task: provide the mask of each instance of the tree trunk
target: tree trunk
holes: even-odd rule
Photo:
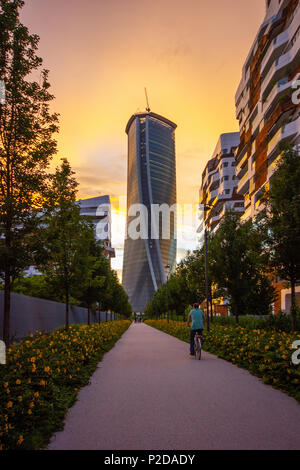
[[[88,304],[88,325],[90,325],[90,307]]]
[[[65,326],[67,331],[69,328],[69,295],[68,286],[66,289],[66,324]]]
[[[210,282],[209,291],[209,297],[210,311],[210,315],[211,321],[213,324],[213,310],[212,293],[212,285]]]
[[[8,347],[10,343],[10,318],[11,296],[11,283],[9,271],[5,273],[4,286],[4,313],[3,334],[3,338],[6,345],[6,347]]]
[[[234,309],[233,313],[236,320],[236,323],[239,324],[239,318],[238,309]]]
[[[210,305],[211,317],[211,321],[213,324],[213,318],[214,320],[213,316],[214,318],[213,313],[213,305],[211,297],[210,299]]]
[[[291,312],[292,328],[293,332],[295,332],[297,328],[297,311],[296,292],[296,283],[293,279],[293,281],[291,281]]]

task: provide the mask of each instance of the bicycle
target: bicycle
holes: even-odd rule
[[[197,360],[201,360],[202,352],[203,337],[197,333],[195,336],[194,341],[194,345],[195,357]]]

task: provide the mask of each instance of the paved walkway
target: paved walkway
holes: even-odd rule
[[[131,326],[112,350],[106,355],[93,376],[91,384],[80,391],[78,400],[67,415],[65,429],[54,436],[48,449],[109,450],[168,450],[223,449],[300,449],[300,406],[294,399],[264,384],[247,372],[204,352],[204,360],[200,362],[188,357],[188,344],[142,324]]]

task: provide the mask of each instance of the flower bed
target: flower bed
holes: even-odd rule
[[[297,366],[292,363],[292,345],[294,341],[300,340],[300,334],[291,334],[279,331],[271,331],[255,329],[251,330],[238,326],[225,326],[213,324],[209,333],[204,332],[204,349],[240,367],[247,369],[254,375],[258,376],[267,384],[269,384],[292,396],[300,402],[300,365]],[[180,322],[148,320],[146,323],[151,326],[176,337],[184,341],[189,342],[189,330],[184,322]]]
[[[75,401],[79,389],[88,383],[91,376],[105,352],[110,349],[130,325],[130,321],[117,321],[105,323],[89,325],[72,325],[68,331],[60,329],[48,335],[40,334],[36,336],[32,335],[21,342],[11,347],[7,352],[7,364],[0,367],[0,449],[38,449],[46,445],[54,432],[62,429],[64,417],[69,408]]]

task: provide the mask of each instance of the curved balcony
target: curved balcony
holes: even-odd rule
[[[263,79],[261,90],[263,101],[268,96],[274,85],[273,81],[278,81],[282,77],[283,77],[286,71],[287,67],[294,61],[299,60],[300,52],[300,34],[294,44],[292,48],[285,54],[278,58],[271,68],[264,80]]]
[[[268,144],[268,159],[272,153],[276,148],[279,144],[281,142],[287,139],[291,139],[295,136],[300,134],[300,115],[296,120],[289,123],[281,127]]]

